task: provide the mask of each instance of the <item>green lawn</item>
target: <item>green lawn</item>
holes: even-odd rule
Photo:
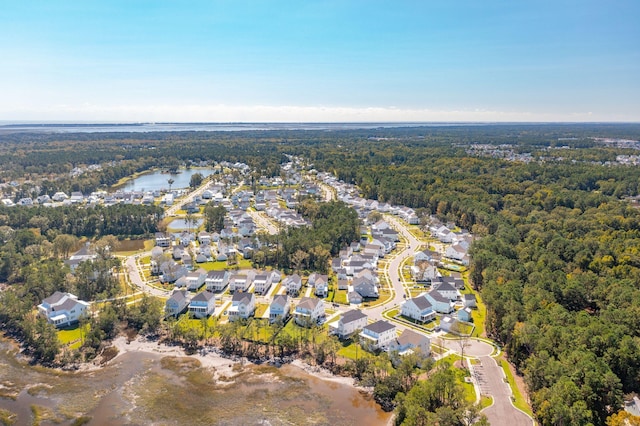
[[[534,416],[531,409],[521,393],[515,382],[515,379],[509,367],[508,362],[503,359],[500,359],[500,363],[504,372],[506,376],[510,387],[513,393],[514,401],[514,406],[531,416]]]
[[[236,265],[229,265],[226,261],[222,261],[206,262],[198,265],[208,271],[216,271],[241,269],[250,269],[252,266],[250,259],[239,259]]]
[[[263,316],[269,306],[268,304],[257,304],[255,314],[254,312],[254,317],[257,318],[262,318],[262,314]]]
[[[335,293],[333,301],[335,303],[344,304],[348,304],[348,291],[346,290],[336,290]]]
[[[78,349],[82,345],[84,336],[89,330],[89,326],[88,324],[83,328],[78,325],[74,328],[64,329],[58,330],[58,339],[62,345],[66,345],[71,349]]]
[[[358,346],[360,345],[355,343],[349,343],[348,341],[344,343],[342,349],[338,350],[337,354],[342,357],[354,360],[365,357],[370,358],[375,356]]]

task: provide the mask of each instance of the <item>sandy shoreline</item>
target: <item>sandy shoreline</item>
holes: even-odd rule
[[[118,354],[111,360],[107,364],[114,362],[125,353],[134,352],[143,352],[165,356],[187,357],[198,360],[203,367],[214,369],[216,378],[224,377],[231,378],[239,373],[239,371],[234,371],[234,365],[239,363],[248,364],[253,364],[249,361],[245,360],[239,361],[223,356],[212,347],[206,347],[193,354],[187,354],[182,347],[169,345],[152,341],[145,340],[144,338],[139,337],[129,342],[125,336],[119,336],[113,340],[113,346],[118,349]],[[296,359],[289,364],[304,371],[308,374],[316,378],[352,387],[362,391],[369,391],[369,389],[357,385],[354,378],[335,375],[328,370],[317,366],[313,366],[299,359]],[[86,369],[90,370],[102,368],[100,366],[92,364]]]

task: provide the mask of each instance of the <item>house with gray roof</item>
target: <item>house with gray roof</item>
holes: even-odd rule
[[[397,337],[395,325],[383,320],[370,324],[364,327],[359,335],[362,346],[369,351],[382,350],[386,350],[391,343]]]
[[[290,313],[291,300],[288,295],[278,295],[274,296],[269,309],[269,318],[270,322],[274,322],[280,318],[284,321],[289,317]]]
[[[301,301],[297,305],[294,312],[294,320],[299,325],[308,327],[314,324],[316,324],[324,318],[325,312],[324,302],[320,299],[308,297],[302,297]]]
[[[189,303],[189,294],[187,290],[174,290],[172,294],[165,303],[165,316],[177,316],[183,313],[187,310]]]
[[[205,279],[206,289],[212,292],[220,292],[224,290],[227,286],[231,275],[229,271],[209,271]]]
[[[341,339],[345,339],[367,326],[368,322],[368,316],[358,309],[353,309],[346,312],[341,315],[340,319],[329,324],[329,332],[336,335]]]
[[[400,356],[418,352],[424,356],[430,356],[430,339],[426,336],[409,329],[405,329],[402,334],[390,343],[389,348],[392,351],[397,351]]]
[[[235,292],[232,298],[232,306],[228,309],[229,321],[235,321],[239,319],[244,319],[248,318],[253,315],[256,307],[256,302],[254,293],[240,292]]]
[[[189,304],[189,311],[194,317],[198,318],[202,318],[207,317],[213,314],[215,310],[215,296],[212,292],[205,291],[198,294],[192,298]]]
[[[422,295],[409,299],[402,303],[401,315],[423,323],[434,320],[436,315],[432,305],[423,293]]]
[[[79,299],[73,294],[56,291],[54,294],[45,299],[37,306],[38,314],[47,320],[51,324],[58,328],[64,327],[78,322],[84,316],[88,315],[89,303]]]

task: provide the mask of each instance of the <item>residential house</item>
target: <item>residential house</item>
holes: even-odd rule
[[[425,356],[430,356],[430,339],[426,336],[409,329],[405,329],[400,336],[390,343],[389,350],[397,351],[400,356],[417,352]]]
[[[263,295],[267,293],[272,284],[272,274],[267,272],[255,275],[254,281],[254,289],[255,293]]]
[[[413,298],[409,299],[402,303],[401,315],[412,319],[416,321],[424,323],[435,319],[436,314],[431,304],[424,294]]]
[[[330,333],[336,335],[341,339],[345,339],[367,326],[368,322],[368,316],[358,309],[353,309],[342,314],[339,320],[336,321],[329,324]]]
[[[215,310],[215,295],[212,293],[207,291],[203,291],[192,298],[190,302],[188,307],[189,311],[194,317],[199,318],[204,318],[209,316],[213,314]]]
[[[250,270],[243,274],[235,274],[230,277],[229,284],[229,289],[231,292],[242,291],[247,291],[253,282],[255,275],[255,271]]]
[[[462,296],[463,306],[466,308],[475,308],[477,307],[477,303],[476,296],[473,294],[463,294]]]
[[[440,282],[434,283],[432,285],[433,290],[438,292],[444,297],[451,301],[456,301],[459,295],[458,291],[450,284],[447,282]]]
[[[328,276],[326,275],[318,275],[316,278],[314,286],[315,288],[315,292],[314,292],[316,296],[324,298],[327,297],[328,293]]]
[[[359,294],[364,298],[376,298],[379,296],[378,289],[376,285],[373,281],[366,277],[362,276],[363,277],[358,277],[353,280],[352,283],[353,290]]]
[[[358,293],[354,291],[349,291],[347,297],[348,295],[348,302],[351,304],[361,304],[364,300],[362,296]]]
[[[452,313],[454,309],[451,302],[449,298],[444,297],[436,290],[431,290],[430,292],[426,293],[425,297],[426,297],[433,307],[433,308],[437,313],[446,314]]]
[[[237,291],[239,292],[235,292],[232,298],[232,306],[228,309],[229,321],[234,321],[240,319],[244,319],[248,318],[253,315],[256,306],[256,302],[254,293],[243,292]]]
[[[73,203],[79,203],[83,201],[84,199],[82,192],[76,191],[71,193],[71,197],[68,199]]]
[[[56,291],[54,294],[46,298],[37,307],[39,315],[46,319],[51,324],[58,328],[64,327],[78,322],[84,316],[89,314],[88,310],[89,306],[88,302],[80,300],[73,294]]]
[[[361,343],[365,349],[372,351],[377,350],[386,350],[388,347],[397,337],[395,325],[383,320],[370,324],[364,327],[359,335]]]
[[[187,289],[191,291],[197,290],[204,284],[207,277],[207,271],[201,268],[196,271],[191,272],[186,275],[186,279]]]
[[[205,279],[206,289],[211,292],[222,292],[226,288],[229,283],[230,276],[230,272],[226,271],[209,271]]]
[[[185,266],[170,260],[171,261],[166,261],[160,264],[159,268],[160,276],[159,278],[161,282],[166,283],[171,283],[176,281],[180,278],[186,276],[188,272]]]
[[[198,233],[198,242],[202,245],[207,245],[211,244],[212,240],[211,238],[211,234],[205,231],[202,231]]]
[[[455,334],[459,334],[458,327],[459,322],[455,317],[447,315],[443,315],[440,319],[440,329],[443,331]]]
[[[457,311],[457,317],[459,321],[470,322],[472,321],[472,310],[468,306]]]
[[[313,324],[317,324],[325,315],[324,302],[320,299],[307,297],[303,297],[296,307],[294,313],[295,322],[299,325],[304,326],[309,326]]]
[[[291,304],[291,300],[288,295],[278,295],[274,296],[269,309],[270,309],[269,318],[270,322],[274,322],[280,318],[284,321],[289,317]]]
[[[459,244],[453,244],[447,247],[445,252],[445,256],[456,261],[460,262],[464,259],[467,254],[467,250],[462,245],[458,243]]]
[[[86,261],[92,261],[97,259],[97,254],[90,247],[89,243],[86,243],[81,249],[76,252],[67,260],[64,263],[69,266],[71,272],[74,273],[80,264]]]
[[[413,278],[418,282],[429,282],[439,277],[440,274],[436,266],[431,263],[427,261],[422,261],[411,267],[411,273]]]
[[[187,310],[189,303],[189,298],[187,290],[174,290],[171,296],[167,300],[165,304],[165,316],[177,316],[181,314]]]
[[[346,279],[338,279],[337,286],[339,291],[340,290],[348,290],[349,285],[349,281]]]
[[[285,278],[282,284],[286,289],[287,293],[291,295],[297,295],[300,291],[302,284],[301,278],[297,273],[292,275]]]

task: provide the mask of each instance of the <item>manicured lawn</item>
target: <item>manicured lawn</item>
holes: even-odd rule
[[[348,305],[347,290],[336,290],[334,296],[333,302],[336,303]]]
[[[198,265],[208,271],[217,271],[228,270],[232,271],[236,269],[250,269],[252,266],[250,259],[239,259],[236,265],[229,265],[226,261],[222,261],[206,262]]]
[[[257,318],[262,318],[262,317],[266,311],[269,305],[267,304],[257,304],[255,314],[254,312],[254,317]]]
[[[373,357],[373,355],[361,348],[358,344],[354,343],[350,343],[346,342],[340,350],[338,350],[337,354],[342,357],[354,360],[359,359],[364,357],[369,358]]]
[[[514,405],[518,408],[526,413],[531,416],[533,415],[531,409],[525,400],[519,389],[516,384],[515,379],[509,367],[508,362],[503,359],[500,359],[500,363],[507,378],[510,387],[513,393],[514,401]]]
[[[88,324],[83,328],[78,325],[74,328],[58,330],[58,339],[62,345],[67,345],[71,349],[77,349],[82,345],[84,336],[89,329],[89,325]]]

